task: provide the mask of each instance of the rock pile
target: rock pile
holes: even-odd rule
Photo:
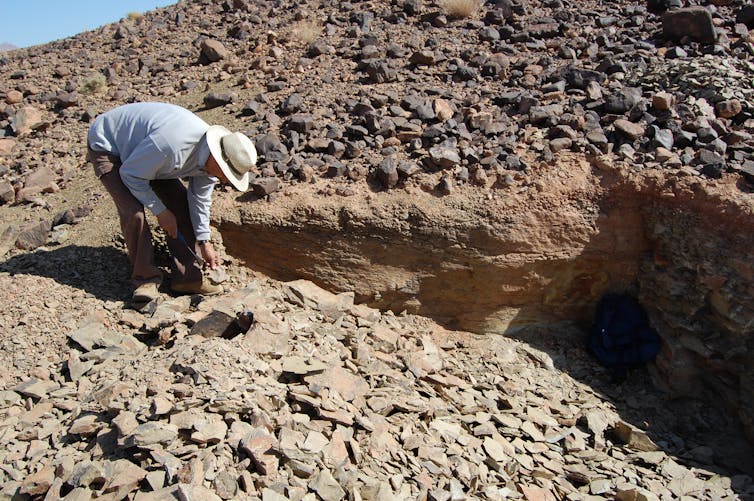
[[[471,12],[451,11],[450,3],[427,0],[362,1],[191,0],[40,47],[0,54],[0,256],[11,253],[0,274],[0,363],[10,371],[0,371],[0,499],[260,499],[264,500],[515,499],[715,499],[754,496],[751,459],[735,428],[722,413],[701,404],[664,401],[645,390],[645,374],[619,389],[599,383],[604,375],[571,340],[547,339],[547,351],[509,339],[446,331],[426,319],[376,311],[353,303],[353,293],[332,295],[307,282],[278,283],[254,280],[216,299],[178,298],[152,304],[142,312],[124,309],[125,259],[98,202],[103,190],[82,167],[87,125],[99,112],[128,101],[167,100],[196,110],[209,122],[249,131],[261,156],[247,200],[274,199],[287,183],[316,183],[319,196],[364,194],[367,201],[382,189],[449,195],[461,185],[481,186],[482,198],[523,188],[535,162],[541,168],[565,153],[592,157],[597,168],[654,171],[658,186],[682,177],[747,193],[754,177],[752,5],[741,1],[651,0],[645,5],[625,1],[509,0],[470,2]],[[731,263],[741,276],[728,283],[710,269],[670,258],[689,249],[682,241],[650,259],[681,279],[655,282],[680,296],[692,289],[698,297],[670,311],[685,328],[703,313],[728,318],[727,294],[745,303],[752,272],[743,251]],[[104,232],[95,248],[82,245],[53,246],[94,229]],[[719,380],[740,407],[747,394],[728,379]],[[719,335],[725,359],[737,364],[738,348]],[[747,309],[733,303],[737,329],[751,324]],[[548,181],[546,174],[525,185],[531,194]],[[708,348],[690,335],[682,340],[698,352]],[[97,223],[75,226],[99,209]]]
[[[670,455],[644,431],[625,421],[612,404],[555,367],[561,360],[526,344],[500,337],[481,337],[445,331],[424,318],[386,314],[353,303],[353,294],[331,294],[304,280],[280,284],[258,280],[219,298],[197,302],[187,297],[159,302],[145,312],[114,310],[116,322],[92,315],[67,333],[71,348],[54,370],[23,380],[0,393],[0,433],[5,447],[0,457],[2,499],[156,499],[367,500],[420,499],[443,500],[484,499],[660,499],[690,496],[701,500],[754,495],[751,477],[717,475],[713,448],[688,440],[683,460]],[[223,337],[237,313],[253,311],[253,324]],[[200,333],[189,333],[212,315],[227,319]],[[582,357],[571,348],[568,357]]]
[[[269,178],[308,181],[318,175],[338,182],[368,180],[389,189],[415,179],[427,189],[447,193],[461,182],[506,187],[525,174],[532,157],[547,160],[564,150],[596,155],[610,154],[634,163],[636,169],[661,168],[684,175],[717,178],[728,172],[754,177],[752,87],[751,6],[735,2],[649,4],[649,8],[631,3],[581,2],[577,8],[561,1],[500,1],[481,3],[465,17],[450,13],[449,2],[398,1],[388,5],[372,2],[327,2],[286,7],[282,2],[218,2],[206,0],[182,3],[45,46],[7,53],[1,60],[0,93],[8,104],[0,114],[0,154],[4,155],[0,193],[5,203],[29,203],[34,195],[26,186],[29,174],[53,164],[57,181],[71,177],[70,167],[81,162],[81,140],[88,120],[104,109],[131,100],[187,101],[220,111],[216,121],[228,121],[230,113],[240,117],[261,153],[256,194],[267,197],[280,187]],[[69,146],[49,148],[50,141]]]

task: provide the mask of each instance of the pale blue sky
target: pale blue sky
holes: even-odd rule
[[[0,0],[0,43],[9,43],[21,48],[42,44],[94,29],[105,24],[115,22],[126,16],[131,12],[144,12],[177,3],[177,0]]]

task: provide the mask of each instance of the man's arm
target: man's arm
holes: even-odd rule
[[[188,199],[189,213],[196,238],[196,240],[205,242],[199,246],[203,258],[212,270],[220,265],[220,259],[210,241],[211,236],[209,223],[212,191],[218,179],[210,176],[198,176],[189,178]]]
[[[189,212],[196,239],[200,241],[205,240],[210,240],[211,236],[210,229],[210,212],[212,192],[217,179],[210,176],[198,176],[189,178],[188,195],[188,202]]]

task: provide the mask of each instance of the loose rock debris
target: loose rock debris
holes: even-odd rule
[[[254,138],[261,157],[252,195],[272,201],[290,183],[329,182],[316,196],[350,196],[371,188],[394,190],[413,186],[445,196],[467,183],[507,194],[527,187],[534,160],[550,164],[561,151],[590,155],[597,169],[655,170],[712,184],[734,181],[727,195],[748,199],[754,174],[752,131],[752,5],[719,0],[699,8],[696,1],[601,2],[513,1],[480,2],[474,16],[461,20],[445,13],[439,2],[413,0],[290,2],[192,0],[53,43],[0,56],[0,159],[0,257],[12,252],[14,261],[0,277],[0,360],[13,370],[0,371],[0,499],[376,499],[716,499],[753,497],[751,469],[732,441],[717,443],[729,422],[706,406],[679,407],[632,381],[620,388],[599,386],[605,375],[570,341],[543,350],[508,339],[448,333],[426,319],[386,314],[353,305],[349,295],[333,296],[302,282],[284,285],[256,282],[238,292],[196,304],[189,297],[158,302],[142,312],[122,309],[124,257],[73,244],[58,250],[58,258],[20,253],[81,236],[72,225],[89,216],[89,202],[95,202],[98,247],[111,236],[82,163],[86,125],[98,112],[132,100],[164,100],[201,108],[207,121],[229,125],[233,115]],[[317,39],[306,43],[286,28],[308,17],[322,21]],[[106,77],[99,90],[92,75]]]
[[[256,280],[235,291],[199,302],[184,297],[164,300],[152,314],[113,308],[114,322],[94,314],[69,331],[66,360],[0,392],[2,499],[165,499],[360,500],[569,499],[733,499],[754,495],[752,479],[741,472],[721,471],[711,448],[698,445],[681,457],[667,451],[673,448],[622,416],[609,400],[557,368],[560,358],[513,339],[447,331],[427,319],[406,315],[396,316],[353,303],[353,294],[331,294],[306,281],[279,283]],[[253,323],[230,339],[218,337],[246,311],[254,311]],[[200,335],[191,333],[214,315]],[[583,358],[593,374],[601,374],[589,359]],[[585,356],[572,347],[567,357]]]

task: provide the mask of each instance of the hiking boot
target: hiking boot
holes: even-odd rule
[[[198,283],[194,283],[176,284],[171,286],[171,291],[181,294],[196,294],[208,296],[219,294],[223,291],[222,286],[214,285],[206,281]]]
[[[147,303],[153,301],[159,297],[160,295],[158,291],[158,284],[154,282],[147,282],[137,286],[134,291],[132,295],[132,301],[136,303]]]

